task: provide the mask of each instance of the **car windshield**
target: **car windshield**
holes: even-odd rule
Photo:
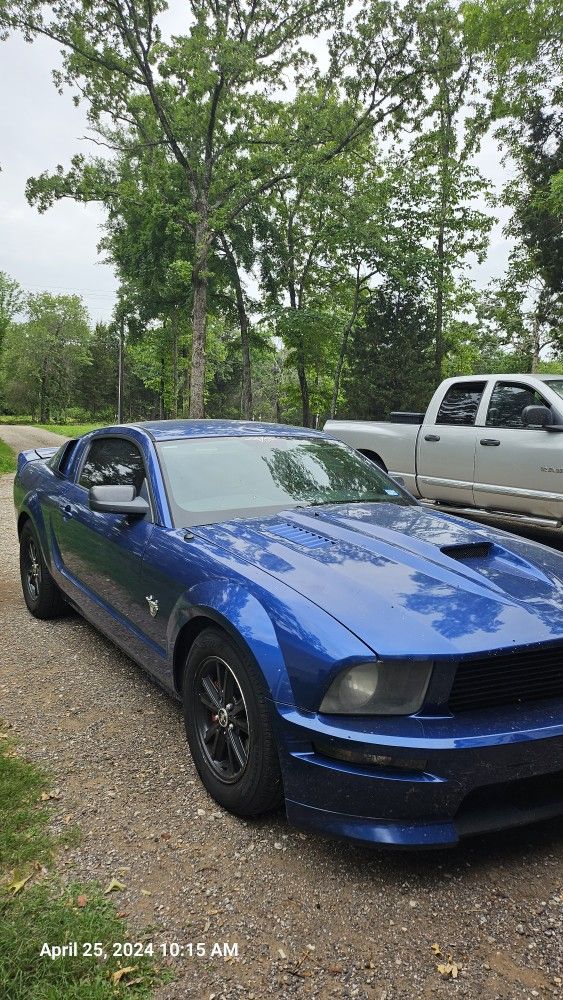
[[[559,379],[560,380],[546,380],[546,384],[561,397],[563,398],[563,380]]]
[[[327,439],[272,436],[188,438],[162,443],[157,447],[176,528],[217,522],[235,517],[263,515],[294,507],[366,502],[383,502],[405,505],[415,502],[384,473],[369,461],[344,445]]]

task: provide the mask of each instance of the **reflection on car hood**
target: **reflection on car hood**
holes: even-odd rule
[[[294,589],[334,617],[381,655],[418,655],[449,656],[563,638],[563,556],[548,548],[502,532],[421,507],[380,503],[336,505],[292,511],[262,519],[244,519],[197,529],[197,535],[222,546]]]

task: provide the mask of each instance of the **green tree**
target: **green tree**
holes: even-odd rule
[[[493,283],[483,299],[478,313],[482,331],[496,334],[498,344],[518,356],[525,371],[539,372],[542,355],[554,353],[560,355],[563,351],[563,294],[554,293],[538,272],[533,255],[517,247],[511,255],[507,274],[502,280]]]
[[[555,296],[563,291],[563,214],[553,196],[558,176],[563,177],[563,113],[560,109],[551,111],[544,110],[538,101],[520,122],[516,135],[512,133],[509,148],[518,168],[517,177],[505,186],[505,203],[512,208],[512,216],[506,232],[522,245],[529,265],[533,265],[539,279],[550,293]]]
[[[432,279],[432,293],[434,304],[434,380],[436,384],[441,380],[443,362],[449,347],[447,335],[448,325],[468,295],[469,287],[459,282],[470,254],[481,263],[485,257],[492,217],[477,206],[477,201],[489,192],[489,186],[475,164],[475,157],[493,116],[493,103],[482,95],[482,59],[468,44],[464,23],[455,4],[447,0],[436,0],[427,15],[425,40],[431,89],[426,119],[407,152],[406,160],[416,179],[419,205],[426,211],[428,241],[432,244],[434,259]]]
[[[288,107],[273,96],[281,81],[315,80],[304,37],[340,25],[346,0],[271,0],[258,4],[252,0],[193,0],[185,34],[164,41],[158,22],[166,4],[160,0],[59,0],[53,4],[27,0],[6,0],[0,25],[22,31],[28,39],[42,34],[57,41],[63,50],[63,69],[55,76],[59,85],[68,84],[87,102],[90,123],[100,142],[132,157],[140,151],[160,147],[180,171],[190,204],[183,219],[194,245],[190,265],[192,316],[192,353],[190,383],[190,414],[203,415],[206,324],[212,250],[222,235],[227,235],[240,215],[288,177],[338,156],[362,131],[394,114],[405,116],[411,103],[420,97],[422,66],[418,51],[419,4],[372,0],[333,38],[331,74],[342,71],[347,101],[334,119],[326,100],[334,82],[312,86],[309,118],[297,128]],[[74,173],[87,176],[88,161],[75,160]],[[42,178],[51,198],[49,178]],[[286,158],[280,166],[280,150]]]
[[[110,423],[115,420],[117,407],[118,345],[118,335],[114,324],[108,324],[99,322],[95,326],[88,340],[88,352],[89,364],[84,364],[80,361],[72,392],[72,407],[79,411],[77,415],[82,419],[103,420]]]
[[[12,279],[4,272],[0,272],[0,352],[1,352],[7,332],[15,318],[22,310],[24,305],[24,295],[18,283]]]
[[[4,386],[7,402],[17,405],[15,412],[24,410],[38,416],[40,422],[44,423],[55,417],[63,420],[68,406],[73,405],[75,392],[82,369],[90,363],[90,329],[86,310],[79,296],[55,295],[40,293],[27,298],[27,322],[11,326],[7,336],[3,358]]]
[[[433,350],[434,320],[431,307],[415,291],[388,283],[373,292],[365,314],[365,321],[355,329],[352,339],[349,364],[344,374],[346,402],[343,412],[347,417],[365,419],[386,419],[392,410],[424,410],[433,391]]]
[[[496,133],[503,144],[513,177],[505,187],[504,202],[513,212],[505,232],[517,243],[504,286],[492,289],[492,300],[504,313],[510,331],[520,328],[516,340],[525,346],[524,352],[532,369],[538,368],[540,350],[559,344],[561,334],[561,295],[563,291],[563,116],[561,112],[563,93],[563,13],[560,0],[473,0],[464,4],[466,28],[472,45],[488,58],[488,83],[501,123]]]

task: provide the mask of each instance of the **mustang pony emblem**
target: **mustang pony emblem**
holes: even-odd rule
[[[159,608],[158,600],[152,597],[152,595],[145,598],[148,603],[150,613],[153,618],[157,615]]]

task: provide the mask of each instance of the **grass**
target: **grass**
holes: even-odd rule
[[[0,425],[4,424],[13,425],[29,425],[42,428],[67,437],[77,437],[90,431],[106,425],[112,422],[111,420],[88,423],[72,424],[54,424],[50,423],[44,424],[36,423],[35,419],[30,415],[26,416],[19,415],[18,416],[1,414],[0,417]]]
[[[15,472],[16,468],[16,458],[14,452],[4,441],[0,440],[0,475],[8,473]]]
[[[101,887],[93,883],[65,885],[53,870],[57,849],[66,839],[57,840],[48,832],[47,775],[19,757],[5,733],[0,733],[0,983],[2,1000],[113,1000],[126,997],[149,998],[154,986],[166,979],[149,954],[123,960],[112,954],[112,944],[131,940],[124,924]],[[75,941],[78,955],[54,958],[40,952],[45,945],[62,946]],[[100,942],[102,957],[95,957],[85,953],[85,942]]]
[[[104,425],[99,423],[86,423],[82,424],[35,424],[34,426],[40,427],[44,429],[66,437],[73,438],[78,437]]]

